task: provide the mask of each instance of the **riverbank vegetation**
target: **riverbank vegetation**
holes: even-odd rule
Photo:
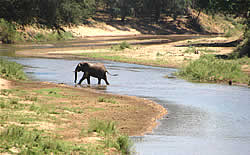
[[[204,55],[200,57],[200,59],[190,62],[187,66],[180,70],[177,75],[180,77],[184,78],[191,81],[208,82],[220,82],[227,83],[231,81],[235,83],[244,83],[248,84],[250,80],[249,76],[246,74],[242,72],[240,63],[248,64],[249,66],[250,62],[248,58],[237,59],[239,60],[232,59],[230,60],[216,58],[216,56],[214,55]]]
[[[14,62],[6,60],[7,59],[0,58],[0,77],[13,80],[23,80],[27,79],[27,78],[24,72],[23,71],[23,66]]]

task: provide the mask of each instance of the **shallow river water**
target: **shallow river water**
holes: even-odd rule
[[[97,79],[91,78],[91,87],[100,91],[112,93],[129,95],[141,97],[153,100],[159,104],[163,105],[168,110],[168,114],[163,119],[159,120],[160,125],[150,134],[140,137],[131,137],[134,142],[134,148],[138,155],[163,155],[167,154],[174,155],[185,155],[189,154],[194,155],[236,155],[234,154],[246,155],[250,154],[250,89],[245,87],[231,86],[219,84],[191,83],[181,79],[168,79],[163,77],[172,74],[177,69],[155,67],[106,61],[97,61],[104,63],[109,72],[119,74],[119,76],[113,77],[108,75],[109,86],[106,87],[103,80],[101,88],[97,86]],[[25,66],[25,71],[29,76],[35,80],[45,81],[73,85],[74,75],[73,71],[76,65],[81,61],[93,61],[87,60],[73,60],[53,59],[31,58],[24,58],[6,57],[9,59],[17,62]],[[78,73],[78,79],[81,78],[82,73]],[[82,83],[86,85],[86,80]]]

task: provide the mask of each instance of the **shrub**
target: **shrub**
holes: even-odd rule
[[[73,36],[71,32],[64,32],[62,33],[60,34],[62,35],[58,35],[58,40],[64,40],[73,39]]]
[[[17,32],[14,25],[5,20],[1,18],[0,21],[0,41],[2,41],[2,42],[7,44],[14,43],[16,40]]]
[[[247,75],[242,72],[240,64],[236,61],[228,60],[217,59],[215,56],[211,55],[204,55],[199,59],[192,62],[177,73],[177,75],[184,78],[188,80],[204,82],[211,82],[226,81],[231,80],[235,82],[241,82],[245,83],[249,80]]]
[[[236,51],[233,52],[238,53],[239,58],[240,57],[246,56],[250,57],[250,29],[248,30],[246,30],[244,34],[244,39],[240,45],[238,45]]]
[[[132,143],[129,138],[128,136],[119,134],[118,130],[116,129],[116,125],[114,122],[110,121],[104,121],[93,119],[95,120],[90,120],[88,132],[95,132],[99,133],[103,136],[105,136],[104,140],[103,141],[105,145],[105,147],[109,148],[113,148],[113,147],[122,152],[122,154],[130,154],[129,150],[132,145]]]
[[[90,133],[91,132],[95,132],[106,135],[111,134],[113,134],[117,132],[117,130],[114,122],[110,121],[104,121],[93,119],[94,120],[90,120],[88,132]]]
[[[14,62],[13,62],[3,59],[0,58],[0,73],[3,78],[18,80],[23,80],[27,79],[27,78],[24,72],[23,71],[23,66]]]
[[[131,141],[130,141],[128,136],[122,135],[118,137],[117,141],[119,148],[116,149],[123,151],[121,152],[124,154],[129,154],[130,153],[129,150],[132,144]]]

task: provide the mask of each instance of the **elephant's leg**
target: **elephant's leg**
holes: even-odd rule
[[[102,84],[101,83],[101,78],[98,78],[98,85]]]
[[[90,85],[90,76],[88,76],[87,79],[88,85]]]
[[[86,77],[83,75],[83,76],[79,82],[79,84],[78,82],[79,86]]]
[[[88,79],[88,72],[84,72],[84,74],[78,84],[80,85],[84,79],[85,80],[87,77]]]
[[[104,80],[107,85],[109,85],[109,81],[108,83],[107,78],[105,75]]]

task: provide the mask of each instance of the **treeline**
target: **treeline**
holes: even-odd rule
[[[249,0],[236,0],[238,1],[231,0],[227,1],[223,0],[0,0],[0,18],[3,18],[8,21],[14,21],[20,24],[24,24],[39,23],[54,27],[59,25],[72,23],[75,24],[84,23],[85,20],[95,15],[97,11],[103,11],[109,14],[111,18],[114,17],[120,17],[123,22],[127,16],[135,17],[141,19],[149,19],[157,22],[160,18],[162,14],[163,15],[171,16],[175,18],[179,15],[183,15],[188,14],[188,9],[190,8],[195,9],[199,11],[205,11],[210,12],[214,14],[220,12],[232,14],[246,18],[248,17],[250,4]]]
[[[48,26],[57,27],[58,25],[72,23],[79,23],[83,20],[89,17],[95,13],[95,0],[0,0],[0,18],[3,18],[8,21],[14,21],[20,24],[27,24],[38,23],[43,24]]]
[[[32,24],[34,23],[47,26],[48,27],[57,30],[58,34],[61,35],[62,25],[75,24],[81,24],[86,22],[90,18],[96,15],[97,12],[104,12],[109,15],[110,19],[119,17],[121,21],[126,21],[126,17],[133,17],[142,20],[152,22],[156,22],[160,21],[161,17],[168,16],[175,18],[180,15],[188,15],[190,8],[201,12],[201,11],[212,14],[220,13],[233,15],[235,17],[242,17],[245,21],[246,28],[245,35],[245,39],[250,37],[250,18],[249,16],[250,0],[173,0],[0,0],[0,40],[5,43],[12,43],[13,38],[16,36],[15,31],[15,27],[10,24],[12,23],[16,23],[21,25]],[[245,51],[248,51],[250,44],[248,39],[246,49],[244,45]],[[198,20],[199,12],[198,16],[190,21]],[[199,21],[193,21],[197,23]]]

